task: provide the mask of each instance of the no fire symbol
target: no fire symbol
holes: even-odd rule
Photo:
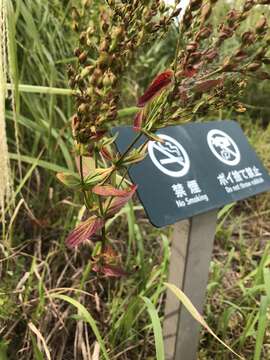
[[[167,135],[162,134],[158,134],[159,137],[164,140],[164,143],[157,142],[151,141],[148,146],[149,155],[152,161],[159,170],[165,174],[172,177],[181,177],[187,174],[189,170],[190,166],[190,162],[189,157],[186,151],[180,143],[173,138]]]
[[[217,129],[214,129],[209,132],[207,136],[207,140],[209,147],[214,155],[222,162],[228,165],[233,166],[237,165],[241,161],[241,157],[239,149],[237,145],[234,141],[229,135],[222,131]]]

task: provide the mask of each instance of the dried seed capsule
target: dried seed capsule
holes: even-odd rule
[[[256,71],[257,70],[261,67],[261,63],[257,62],[253,62],[255,63],[252,63],[246,66],[246,70],[252,72]]]
[[[101,52],[99,57],[97,61],[98,65],[102,68],[107,67],[105,66],[109,65],[110,61],[110,57],[108,53],[106,52]]]
[[[85,9],[86,7],[86,9],[90,7],[92,0],[83,0],[83,5]]]
[[[243,8],[244,11],[249,11],[255,4],[254,0],[246,0],[244,5]]]
[[[188,52],[192,52],[197,50],[199,44],[197,42],[193,41],[191,42],[187,45],[186,49]]]
[[[107,51],[109,47],[109,43],[105,38],[101,43],[99,47],[99,50],[100,52]]]
[[[87,66],[87,67],[83,69],[80,75],[82,79],[87,77],[88,76],[93,72],[94,66],[90,65],[92,66]]]
[[[82,51],[80,48],[76,48],[74,52],[74,54],[77,58],[78,57],[81,55]]]
[[[190,0],[190,7],[191,11],[194,11],[200,8],[202,4],[202,0]]]
[[[72,24],[72,30],[76,32],[80,31],[79,30],[79,26],[78,22],[74,21]]]
[[[243,33],[241,39],[242,39],[242,43],[245,45],[252,45],[250,44],[254,43],[255,39],[255,35],[252,31],[248,31]]]
[[[89,105],[85,103],[82,103],[78,108],[78,113],[81,114],[86,114],[89,110]]]
[[[84,52],[80,54],[79,58],[79,62],[82,64],[86,62],[87,58],[87,53],[85,50]]]
[[[197,33],[195,37],[196,40],[206,39],[207,38],[211,35],[212,31],[213,30],[209,27],[204,27],[198,32]]]
[[[103,79],[103,85],[106,87],[112,86],[114,84],[116,80],[116,76],[110,71],[109,71],[105,73]]]
[[[267,29],[267,20],[265,16],[261,16],[261,17],[258,21],[255,26],[255,29],[258,34],[260,34],[264,33]]]
[[[77,21],[80,19],[80,15],[78,11],[75,7],[72,7],[71,12],[71,16],[72,20]]]
[[[69,77],[71,77],[75,75],[75,70],[73,66],[72,65],[68,65],[67,68],[67,73]]]
[[[86,42],[87,36],[87,34],[85,31],[81,33],[80,36],[80,42],[83,46]]]
[[[270,64],[270,58],[263,58],[262,61],[264,64]]]
[[[265,47],[261,47],[257,52],[255,55],[255,59],[258,60],[262,59],[266,54],[267,50],[267,48]]]
[[[202,8],[201,19],[201,24],[204,24],[206,21],[210,16],[212,12],[212,5],[209,3],[208,3]]]

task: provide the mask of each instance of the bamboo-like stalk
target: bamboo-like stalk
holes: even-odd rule
[[[67,96],[70,96],[74,94],[74,91],[69,89],[52,87],[39,86],[35,85],[19,84],[18,89],[19,87],[19,92],[29,93],[40,94]],[[118,118],[129,117],[127,116],[132,116],[138,112],[140,110],[136,107],[131,107],[127,108],[121,109],[118,112]],[[13,85],[9,83],[7,85],[7,89],[10,90],[14,89],[14,85]]]
[[[1,173],[0,180],[0,201],[1,217],[3,228],[3,238],[5,238],[5,204],[11,199],[12,195],[12,183],[10,165],[9,157],[8,152],[7,139],[5,119],[5,100],[7,92],[6,84],[8,75],[8,65],[7,32],[7,5],[6,0],[0,0],[0,169]]]

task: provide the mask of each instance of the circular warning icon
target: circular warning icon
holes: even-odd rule
[[[214,129],[209,132],[207,136],[207,140],[209,147],[214,155],[222,162],[228,165],[233,166],[237,165],[240,162],[241,158],[240,152],[238,147],[234,141],[229,135],[222,131],[217,129]]]
[[[149,142],[148,149],[149,155],[152,161],[159,170],[165,174],[172,177],[181,177],[187,174],[189,170],[190,166],[190,162],[189,157],[186,151],[180,143],[173,138],[167,135],[162,134],[158,134],[158,138],[159,137],[165,141],[162,143],[153,141]]]

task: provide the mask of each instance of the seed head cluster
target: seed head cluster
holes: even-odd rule
[[[139,1],[141,0],[127,1],[108,0],[102,4],[98,1],[85,1],[83,10],[72,8],[73,29],[78,33],[80,43],[74,53],[78,60],[76,66],[70,66],[68,70],[70,87],[76,91],[76,103],[77,111],[73,119],[73,132],[76,139],[79,143],[86,143],[99,137],[100,132],[107,128],[108,124],[116,118],[121,90],[121,83],[125,74],[130,68],[136,56],[137,50],[145,45],[150,43],[166,32],[175,17],[179,15],[180,10],[176,6],[174,11],[170,11],[163,1],[157,0]],[[98,13],[98,17],[93,16]]]

